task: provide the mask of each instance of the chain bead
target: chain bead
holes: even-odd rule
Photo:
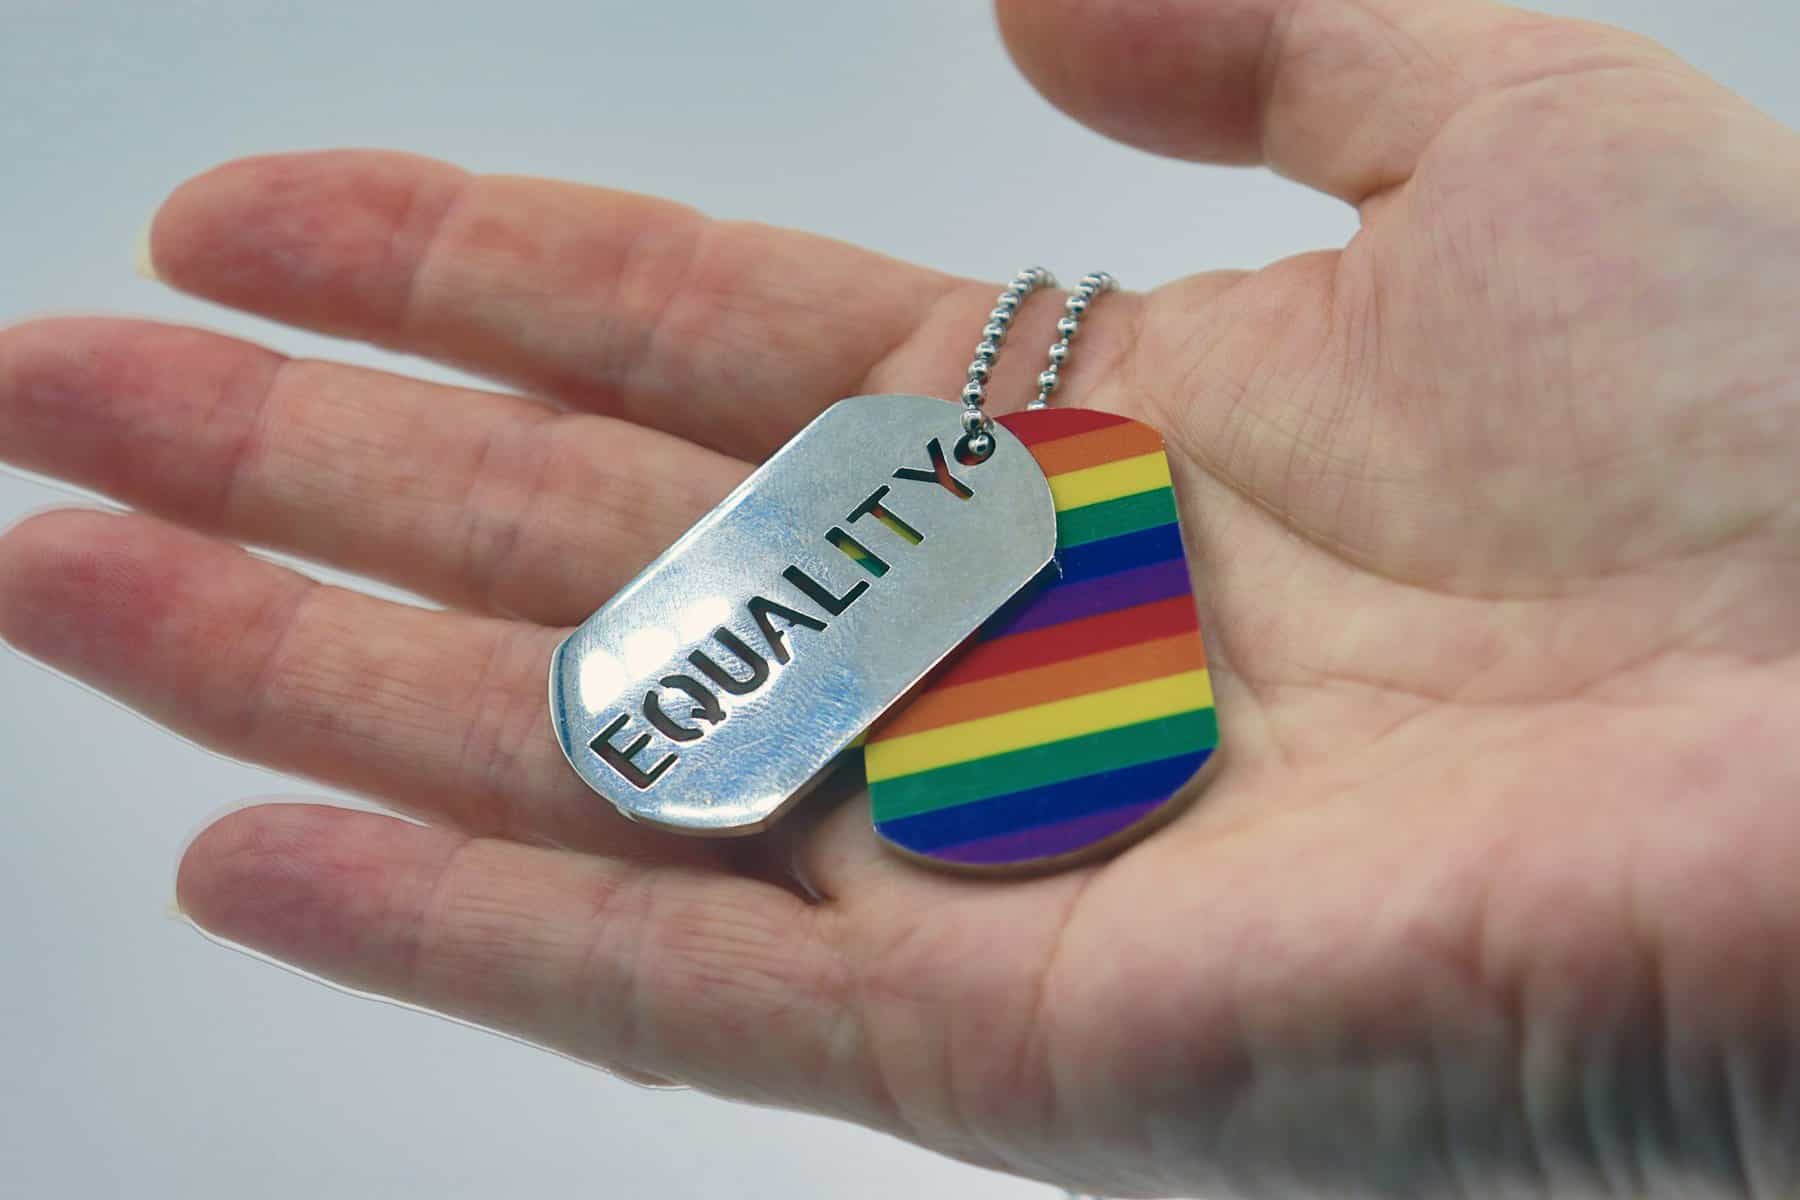
[[[1050,397],[1060,385],[1060,369],[1070,356],[1072,342],[1093,302],[1103,294],[1117,290],[1117,283],[1113,276],[1104,272],[1094,272],[1082,277],[1064,305],[1066,315],[1059,319],[1056,326],[1059,337],[1049,350],[1049,366],[1039,375],[1039,396],[1027,407],[1040,410],[1048,405]]]
[[[961,423],[969,439],[968,450],[979,458],[992,452],[993,440],[983,408],[992,367],[1006,338],[1013,320],[1023,302],[1032,292],[1055,284],[1054,278],[1046,268],[1032,267],[1017,273],[995,301],[967,372],[968,381],[962,390],[961,397],[965,406]]]
[[[969,453],[983,459],[993,451],[991,424],[984,411],[987,385],[1005,338],[1025,299],[1033,292],[1056,284],[1054,277],[1046,268],[1034,267],[1018,272],[995,301],[967,372],[968,381],[960,394],[965,407],[961,419]],[[1117,290],[1117,281],[1107,272],[1093,272],[1083,276],[1064,302],[1064,315],[1056,323],[1058,339],[1049,351],[1049,365],[1038,375],[1038,396],[1028,407],[1043,408],[1060,385],[1060,369],[1070,358],[1071,344],[1093,302],[1106,293]]]

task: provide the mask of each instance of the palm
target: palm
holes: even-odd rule
[[[685,843],[624,825],[567,773],[542,722],[542,669],[562,627],[577,621],[825,402],[856,391],[955,391],[960,352],[993,292],[792,235],[723,229],[651,201],[519,181],[471,183],[445,168],[387,155],[299,157],[231,167],[185,188],[157,223],[156,264],[174,284],[282,318],[440,355],[544,398],[480,396],[274,356],[208,335],[114,322],[40,323],[0,340],[0,428],[9,457],[104,489],[163,518],[61,514],[27,524],[5,542],[0,631],[221,749],[378,795],[441,830],[315,808],[252,809],[209,831],[184,864],[183,901],[202,924],[342,980],[504,1027],[608,1065],[854,1117],[981,1162],[1109,1189],[1264,1188],[1293,1176],[1402,1186],[1470,1165],[1586,1181],[1640,1141],[1704,1161],[1721,1092],[1729,1065],[1796,943],[1784,863],[1800,845],[1775,740],[1796,727],[1791,484],[1797,355],[1761,325],[1795,299],[1744,279],[1747,264],[1800,258],[1787,213],[1800,193],[1789,136],[1639,49],[1624,47],[1533,84],[1492,50],[1487,85],[1394,157],[1338,153],[1296,122],[1283,165],[1364,204],[1364,229],[1347,249],[1240,276],[1199,276],[1118,305],[1093,325],[1071,388],[1166,431],[1195,558],[1228,749],[1197,802],[1168,830],[1103,867],[993,887],[931,876],[881,852],[859,804],[813,805],[765,844]],[[320,588],[165,521],[386,576],[453,606],[433,614]],[[1727,179],[1743,144],[1788,157],[1784,199]],[[783,304],[842,325],[803,348],[779,344]],[[1721,183],[1698,197],[1666,165],[1680,151]],[[1022,5],[1009,20],[1027,66],[1044,31]],[[1313,37],[1341,36],[1357,22],[1322,5]],[[1619,112],[1660,103],[1684,119],[1647,125]]]

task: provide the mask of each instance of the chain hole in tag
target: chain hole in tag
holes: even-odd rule
[[[986,449],[984,453],[977,454],[973,448],[971,436],[964,434],[953,448],[953,455],[960,464],[967,466],[979,465],[990,459],[997,449],[997,440],[990,435],[985,440]]]

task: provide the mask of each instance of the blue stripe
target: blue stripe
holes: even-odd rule
[[[982,838],[1076,818],[1105,810],[1167,799],[1191,779],[1213,752],[1210,748],[1043,786],[877,823],[878,832],[897,845],[921,853]]]
[[[1185,559],[1174,558],[1090,580],[1043,589],[1030,604],[1015,612],[1010,609],[985,623],[981,632],[984,639],[1003,637],[1109,613],[1191,593],[1191,584]]]
[[[1178,524],[1171,523],[1058,551],[1056,561],[1023,589],[999,608],[979,629],[975,639],[984,641],[1001,636],[1048,592],[1062,586],[1179,558],[1186,561]]]
[[[1171,523],[1060,550],[1057,557],[1062,583],[1075,582],[1182,556],[1184,552],[1178,523]]]

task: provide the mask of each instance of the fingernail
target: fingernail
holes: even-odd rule
[[[665,1077],[620,1067],[604,1067],[600,1070],[622,1081],[647,1090],[664,1091],[684,1091],[691,1090],[690,1086],[675,1082]]]
[[[144,278],[154,282],[160,282],[153,260],[151,245],[151,230],[154,216],[142,228],[138,234],[133,254],[133,263],[136,273]]]

